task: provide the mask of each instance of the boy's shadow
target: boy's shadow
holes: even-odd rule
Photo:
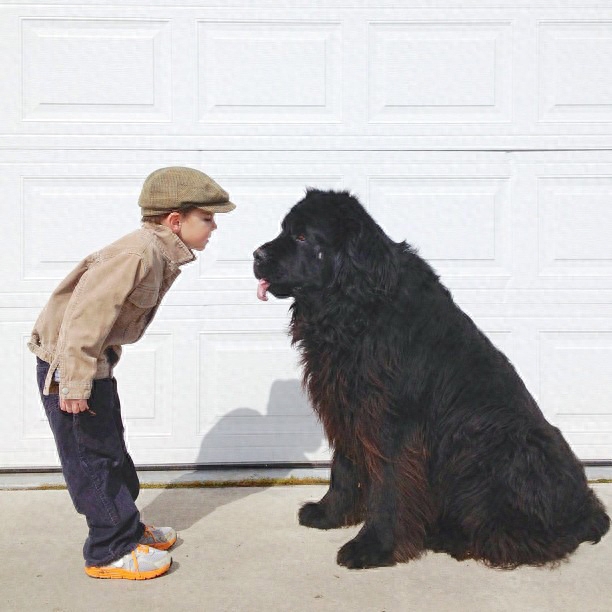
[[[250,408],[238,408],[223,416],[206,435],[202,443],[196,462],[204,466],[211,462],[210,458],[224,453],[224,449],[238,446],[238,440],[259,437],[275,440],[273,445],[268,442],[261,445],[273,450],[281,450],[284,463],[302,463],[311,461],[305,453],[317,451],[326,440],[323,431],[302,391],[299,380],[276,380],[272,385],[265,415]],[[200,482],[208,469],[203,467],[204,472],[182,474],[141,510],[142,520],[147,523],[157,525],[171,525],[178,530],[185,530],[221,506],[243,498],[257,491],[254,487],[210,488],[205,489],[211,494],[198,496],[198,505],[193,504],[193,487],[181,487],[181,483]],[[291,467],[273,467],[274,463],[280,461],[273,457],[263,459],[253,450],[253,460],[249,459],[249,446],[245,446],[247,453],[241,453],[240,463],[271,464],[272,469],[264,475],[276,478],[288,477]],[[243,470],[236,460],[236,469],[231,471],[210,469],[216,473],[211,480],[232,480],[232,474]],[[245,470],[242,478],[249,479],[256,470],[254,468],[249,471]]]

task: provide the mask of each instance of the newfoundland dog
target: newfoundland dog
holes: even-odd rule
[[[350,193],[309,189],[283,220],[281,235],[254,251],[254,274],[259,279],[258,298],[265,300],[267,291],[280,298],[293,298],[290,332],[302,355],[304,385],[333,450],[330,488],[318,503],[307,503],[299,511],[299,523],[322,530],[364,523],[357,536],[339,549],[337,562],[349,568],[384,566],[417,558],[428,549],[447,553],[458,560],[475,559],[497,568],[554,563],[564,559],[584,541],[598,542],[610,526],[602,503],[588,486],[583,468],[558,429],[548,423],[511,363],[457,305],[430,266],[407,244],[392,241]]]

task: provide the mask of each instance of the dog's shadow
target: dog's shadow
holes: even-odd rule
[[[253,478],[256,469],[241,470],[239,463],[275,463],[273,456],[263,462],[257,452],[256,446],[258,439],[261,445],[280,453],[286,463],[307,463],[311,461],[307,454],[316,452],[326,442],[323,431],[302,391],[299,380],[276,380],[272,385],[265,415],[251,408],[236,408],[219,419],[203,439],[196,463],[206,465],[212,457],[222,455],[232,446],[238,450],[238,441],[243,440],[248,443],[236,453],[240,457],[226,463],[237,463],[236,470],[228,471],[212,470],[184,473],[177,477],[141,510],[142,520],[148,524],[171,525],[178,530],[185,530],[220,507],[251,495],[259,489],[251,487],[213,488],[206,489],[211,494],[198,496],[198,503],[194,504],[193,488],[210,474],[212,480],[232,480],[238,471],[245,479]],[[288,477],[292,471],[290,467],[275,468],[264,473],[275,478]],[[253,460],[247,459],[252,452]]]

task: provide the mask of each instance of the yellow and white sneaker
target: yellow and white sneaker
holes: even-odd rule
[[[146,525],[143,534],[138,543],[141,544],[146,545],[163,551],[168,549],[177,541],[177,534],[175,530],[169,527],[155,527],[151,525]]]
[[[169,553],[152,548],[139,544],[136,549],[125,555],[111,564],[104,566],[86,566],[85,571],[89,576],[98,578],[141,580],[154,578],[167,572],[170,567],[172,562],[172,558]]]

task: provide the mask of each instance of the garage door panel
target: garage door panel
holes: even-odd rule
[[[601,328],[601,322],[594,321],[591,325],[592,329],[583,331],[572,330],[540,332],[539,340],[540,366],[540,397],[556,417],[593,417],[612,414],[606,382],[609,378],[612,359],[612,328]]]
[[[228,464],[245,463],[300,463],[314,461],[329,461],[331,457],[330,451],[313,453],[303,452],[302,449],[308,447],[309,443],[304,444],[296,443],[294,439],[290,439],[288,446],[283,447],[274,445],[251,446],[245,447],[239,440],[218,448],[211,448],[207,444],[203,444],[197,455],[197,463],[204,464],[224,463]]]
[[[0,466],[29,464],[34,457],[36,462],[40,458],[39,450],[45,455],[45,460],[56,465],[57,459],[54,443],[38,393],[36,378],[36,359],[25,346],[31,332],[31,323],[17,316],[11,316],[0,322],[0,332],[3,349],[0,355],[0,370],[2,374],[2,384],[6,392],[4,396],[2,414],[3,424],[0,434]]]
[[[612,243],[610,236],[612,225],[612,207],[609,202],[612,192],[612,175],[602,176],[590,176],[586,171],[583,176],[572,176],[540,177],[538,187],[539,253],[539,276],[544,277],[556,277],[558,287],[572,282],[572,278],[579,277],[586,278],[594,284],[609,287],[612,276]]]
[[[612,53],[612,20],[608,19],[600,22],[578,19],[564,22],[555,21],[538,23],[539,59],[539,80],[541,88],[539,102],[539,118],[540,122],[572,123],[610,122],[612,118],[612,67],[610,60]]]
[[[174,367],[175,355],[174,348],[175,334],[170,331],[163,331],[158,328],[149,331],[137,344],[126,347],[124,358],[121,363],[120,375],[121,385],[120,394],[124,416],[128,421],[131,433],[137,436],[147,435],[170,436],[173,431],[173,396],[175,385],[182,383],[176,381]]]
[[[70,9],[46,4],[44,14],[34,4],[2,7],[3,56],[12,58],[0,90],[6,105],[0,117],[0,146],[15,146],[19,135],[54,135],[63,146],[103,146],[108,136],[139,135],[146,137],[127,147],[170,149],[159,137],[180,137],[202,149],[216,149],[221,141],[209,136],[268,137],[273,147],[311,149],[315,138],[326,148],[334,147],[326,137],[360,137],[349,146],[381,148],[406,136],[401,147],[438,148],[455,144],[480,149],[485,135],[510,138],[487,143],[495,148],[576,146],[576,134],[595,145],[611,132],[612,94],[609,55],[612,36],[612,7],[562,8],[553,4],[527,10],[510,2],[496,8],[418,6],[403,8],[328,6],[320,8],[243,6],[238,17],[235,8],[175,6],[121,6],[106,8],[84,1]],[[387,141],[363,141],[364,136],[387,137]]]
[[[280,156],[260,154],[261,164],[250,164],[246,175],[240,175],[242,164],[160,156],[156,162],[123,164],[119,170],[110,160],[81,164],[72,160],[55,164],[4,164],[2,184],[7,201],[17,202],[19,214],[8,219],[4,232],[7,256],[11,262],[6,271],[7,290],[49,290],[85,255],[139,225],[139,212],[136,203],[144,175],[163,164],[197,164],[225,185],[239,204],[238,214],[219,217],[220,230],[214,235],[209,249],[196,265],[184,268],[183,290],[221,288],[225,281],[251,280],[251,250],[278,233],[280,219],[308,186],[353,190],[395,240],[408,240],[433,264],[451,287],[479,289],[488,277],[498,280],[498,287],[538,289],[611,289],[612,253],[607,235],[612,219],[608,203],[612,185],[612,166],[596,162],[603,154],[592,153],[590,162],[567,165],[539,161],[512,165],[469,163],[467,154],[456,153],[456,163],[445,154],[437,165],[420,163],[420,155],[382,154],[378,156],[346,154],[346,161],[336,158],[326,163],[301,161],[299,153]],[[103,215],[105,222],[98,224],[82,223],[93,215]]]
[[[465,284],[467,278],[473,279],[474,284],[503,287],[508,283],[513,274],[511,267],[511,202],[510,177],[488,178],[478,176],[478,170],[466,166],[461,177],[427,175],[389,178],[370,177],[370,210],[381,225],[394,239],[400,241],[406,239],[419,249],[421,253],[451,285],[453,277],[460,277]]]
[[[23,234],[22,238],[23,258],[22,281],[59,281],[88,253],[83,252],[83,245],[90,245],[91,252],[108,244],[125,233],[125,228],[134,224],[134,203],[138,198],[142,182],[141,178],[86,176],[21,176]],[[82,223],[93,215],[99,215],[104,218],[104,223]]]
[[[512,92],[511,74],[512,54],[512,22],[460,21],[441,19],[434,22],[369,23],[369,123],[421,124],[426,123],[464,123],[511,122]]]
[[[261,320],[245,317],[233,319],[188,318],[186,311],[180,319],[167,318],[176,307],[161,311],[144,339],[138,345],[128,346],[116,372],[130,449],[137,463],[296,461],[329,459],[329,452],[322,431],[302,391],[297,353],[291,348],[286,332],[287,318]],[[509,357],[551,423],[561,428],[578,454],[585,460],[606,457],[612,442],[612,415],[608,403],[608,373],[612,357],[610,317],[557,318],[553,308],[545,318],[502,316],[506,306],[482,304],[477,308],[467,306],[466,310],[497,347]],[[8,324],[2,331],[13,351],[21,351],[21,365],[7,362],[7,372],[22,380],[22,397],[12,409],[12,416],[3,432],[2,449],[14,448],[15,453],[6,458],[7,465],[41,465],[56,464],[53,442],[36,392],[33,357],[25,347],[30,323]]]
[[[267,414],[271,420],[277,415],[308,415],[310,411],[306,398],[301,391],[301,377],[296,355],[287,340],[287,334],[283,332],[272,332],[268,333],[243,331],[239,333],[202,333],[200,337],[200,403],[199,433],[206,432],[210,426],[227,413],[245,408],[254,413]],[[257,356],[258,368],[253,367],[253,356]]]
[[[94,123],[99,122],[171,122],[171,25],[169,21],[106,19],[48,19],[23,19],[21,23],[23,50],[23,94],[22,121]]]
[[[198,21],[198,43],[199,121],[217,123],[302,123],[321,122],[342,123],[342,23],[318,23],[307,21],[267,21],[262,19],[255,21],[238,20],[223,22]]]
[[[15,381],[21,380],[22,384],[20,391],[15,397],[21,405],[12,407],[21,418],[21,422],[8,428],[9,437],[17,448],[22,439],[28,446],[32,443],[50,444],[53,449],[53,437],[48,425],[46,415],[39,396],[36,371],[36,357],[28,350],[26,345],[30,338],[30,330],[26,324],[22,323],[16,326],[11,326],[11,340],[8,344],[15,353],[21,356],[20,364],[22,369],[19,377],[11,378]]]

